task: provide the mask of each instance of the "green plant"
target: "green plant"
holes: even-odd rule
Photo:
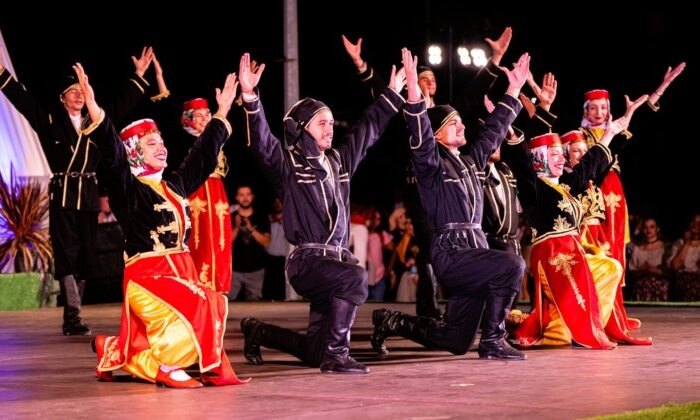
[[[3,241],[0,245],[0,268],[14,263],[15,271],[20,272],[36,271],[43,273],[50,270],[52,263],[52,251],[47,227],[45,221],[49,207],[47,190],[37,180],[20,181],[16,175],[13,167],[11,167],[10,176],[7,183],[0,172],[0,237]]]

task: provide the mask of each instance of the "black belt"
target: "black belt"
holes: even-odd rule
[[[68,173],[60,172],[56,172],[58,173],[54,173],[52,178],[66,176],[74,178],[82,177],[87,178],[91,178],[96,176],[96,172],[66,172]]]
[[[443,233],[450,230],[481,230],[482,228],[480,224],[476,223],[448,223],[442,226],[436,231],[439,233]]]
[[[305,243],[296,246],[295,250],[308,249],[315,249],[334,252],[341,254],[344,252],[351,252],[347,249],[340,246],[335,246],[326,244],[316,243]]]

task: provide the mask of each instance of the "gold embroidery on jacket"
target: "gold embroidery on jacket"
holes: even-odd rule
[[[574,211],[573,206],[571,202],[565,198],[561,198],[563,199],[558,202],[558,207],[560,210],[573,215]]]
[[[178,230],[178,224],[176,220],[172,221],[167,225],[161,225],[157,227],[157,231],[160,235],[166,232],[177,232]]]
[[[156,231],[151,230],[150,232],[150,236],[154,243],[153,250],[157,252],[161,252],[165,250],[165,245],[160,242],[158,232]]]
[[[554,221],[553,230],[557,232],[559,232],[567,230],[571,228],[571,226],[565,218],[561,216],[558,216]]]
[[[227,163],[227,159],[223,152],[221,151],[220,151],[217,157],[217,166],[215,169],[214,174],[219,176],[223,178],[226,177],[227,174],[229,170],[229,167]]]

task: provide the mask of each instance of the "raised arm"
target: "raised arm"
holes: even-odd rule
[[[367,62],[362,59],[361,54],[361,50],[362,38],[359,38],[356,44],[354,44],[344,35],[342,35],[343,44],[348,55],[355,65],[358,71],[359,76],[363,84],[364,84],[369,88],[371,97],[375,99],[380,95],[388,83],[370,67]]]
[[[150,98],[155,101],[168,97],[170,93],[164,78],[163,69],[154,52],[152,59],[155,74],[158,87],[158,94]]]
[[[341,35],[345,49],[347,53],[355,65],[358,70],[358,73],[364,73],[367,69],[367,63],[363,60],[361,56],[361,52],[362,38],[358,38],[357,43],[353,44],[345,35]]]
[[[493,53],[491,59],[494,65],[499,66],[501,61],[507,50],[511,41],[512,37],[512,27],[506,27],[502,33],[496,41],[489,38],[484,38],[491,48]]]
[[[426,110],[426,104],[418,85],[417,66],[417,57],[412,56],[411,51],[405,48],[402,51],[402,59],[406,75],[406,83],[408,94],[408,101],[403,111],[410,136],[409,142],[410,146],[414,171],[418,182],[425,185],[429,185],[435,181],[437,172],[439,168],[439,158],[436,143],[430,122]]]
[[[152,47],[143,47],[141,55],[138,59],[132,55],[131,59],[135,67],[134,75],[130,77],[112,100],[106,104],[105,110],[115,124],[120,125],[125,123],[124,118],[134,109],[145,93],[149,84],[143,76],[152,63],[154,55]]]
[[[239,70],[239,77],[246,120],[246,135],[247,143],[273,186],[279,194],[283,194],[282,183],[285,171],[284,151],[280,140],[272,134],[265,116],[263,107],[255,90],[266,65],[261,63],[256,69],[251,69],[250,53],[244,53],[240,59]]]
[[[226,140],[230,137],[232,130],[227,118],[236,94],[238,81],[235,73],[229,73],[226,78],[223,87],[215,89],[218,108],[216,112],[201,134],[190,149],[189,153],[181,165],[175,172],[182,179],[187,195],[191,194],[204,183],[217,166],[218,162],[218,155]]]
[[[130,184],[133,180],[133,176],[130,171],[125,149],[115,127],[110,119],[96,102],[94,92],[89,82],[88,77],[80,63],[76,63],[73,67],[83,94],[90,119],[92,124],[84,130],[83,134],[89,136],[91,140],[95,142],[100,152],[100,172],[108,175],[105,180],[101,178],[100,182],[107,186],[108,193],[112,201],[112,207],[120,220],[124,217],[120,212],[124,208],[121,204],[125,203]]]
[[[578,164],[574,167],[572,172],[563,174],[560,178],[561,182],[567,184],[571,189],[571,193],[576,195],[584,191],[588,186],[588,181],[597,179],[608,170],[613,161],[613,155],[609,148],[609,145],[613,137],[619,134],[627,128],[630,120],[628,116],[624,116],[609,123],[602,137],[581,159]]]
[[[661,83],[657,89],[653,93],[649,95],[648,102],[653,107],[655,107],[660,98],[669,86],[673,81],[677,77],[683,72],[686,66],[686,62],[683,62],[674,68],[669,66],[665,74]]]
[[[547,72],[543,77],[542,86],[538,86],[534,80],[530,82],[530,77],[527,78],[529,84],[533,90],[538,100],[538,106],[542,107],[544,110],[549,111],[556,97],[557,89],[557,82],[555,76],[551,73]]]
[[[518,98],[520,91],[526,80],[530,62],[530,58],[529,54],[525,53],[519,58],[512,71],[501,66],[501,70],[507,75],[509,81],[509,85],[504,96],[496,105],[495,109],[487,118],[476,139],[468,144],[466,151],[474,160],[478,168],[484,168],[490,155],[498,148],[505,137],[509,126],[514,120],[521,109],[522,105]]]
[[[392,66],[389,86],[384,89],[377,99],[367,108],[362,116],[346,136],[346,141],[336,149],[351,178],[370,146],[377,142],[390,121],[403,106],[405,102],[404,98],[399,94],[405,83],[405,73],[403,69],[396,71],[396,67]]]
[[[8,69],[4,67],[0,57],[0,88],[12,105],[25,117],[37,134],[45,148],[45,142],[52,142],[56,139],[51,138],[51,127],[52,117],[35,99],[12,75]]]

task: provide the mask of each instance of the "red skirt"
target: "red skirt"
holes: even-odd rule
[[[189,334],[196,343],[196,347],[199,354],[199,366],[201,373],[220,366],[228,309],[228,302],[225,296],[203,286],[192,280],[197,278],[195,268],[188,252],[178,252],[168,254],[138,259],[126,265],[124,273],[123,288],[125,293],[129,283],[134,282],[153,296],[157,300],[171,309],[188,326]],[[122,367],[131,356],[150,348],[145,326],[139,318],[139,314],[133,312],[126,299],[122,309],[120,332],[118,337],[108,337],[104,355],[98,363],[98,371],[110,371]]]
[[[591,272],[588,266],[578,235],[568,235],[547,239],[532,246],[531,253],[531,270],[541,292],[536,293],[533,309],[530,315],[513,333],[521,345],[533,345],[541,340],[549,322],[548,315],[549,305],[554,305],[574,341],[583,346],[595,349],[609,349],[616,346],[606,336],[602,323],[598,299]]]
[[[192,225],[192,229],[188,243],[199,281],[214,290],[221,293],[227,293],[230,289],[232,274],[232,228],[229,210],[229,204],[222,178],[210,177],[203,185],[189,197]]]

